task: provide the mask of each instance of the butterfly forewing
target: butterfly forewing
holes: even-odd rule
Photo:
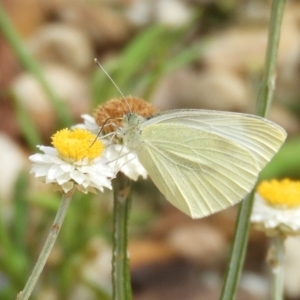
[[[261,170],[277,151],[285,140],[286,134],[282,128],[271,122],[256,116],[226,112],[199,110],[174,110],[155,115],[144,121],[133,114],[128,120],[128,127],[124,135],[124,142],[127,147],[136,154],[155,184],[171,203],[184,212],[194,218],[199,218],[213,213],[237,203],[251,191]]]
[[[174,110],[164,112],[155,116],[142,124],[142,129],[154,124],[160,123],[167,124],[181,124],[195,130],[210,132],[218,135],[237,143],[249,151],[254,157],[259,168],[263,168],[266,164],[278,150],[286,138],[286,132],[279,126],[272,122],[254,115],[231,113],[233,112],[225,112],[202,110]]]

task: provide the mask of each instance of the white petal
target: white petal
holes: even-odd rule
[[[133,153],[129,152],[128,148],[118,144],[113,144],[108,147],[106,155],[109,160],[112,161],[110,164],[116,171],[120,171],[124,173],[125,175],[131,179],[136,181],[140,175],[141,176],[145,179],[147,178],[147,172],[138,159]]]
[[[44,146],[39,146],[37,147],[47,155],[52,156],[58,156],[58,152],[57,151],[54,147]]]
[[[48,174],[48,178],[50,179],[54,179],[60,176],[65,173],[60,167],[60,165],[51,165],[51,167],[49,169]]]
[[[78,124],[72,127],[73,128],[79,128],[86,129],[93,132],[98,131],[99,131],[99,127],[96,123],[94,118],[91,116],[87,114],[84,114],[80,116],[83,118],[84,122],[83,124]]]
[[[51,162],[51,158],[47,155],[39,153],[32,155],[29,157],[30,162],[31,161],[37,163],[49,163]]]
[[[62,185],[61,185],[64,192],[66,193],[68,192],[73,188],[74,184],[72,181],[69,181],[67,182]]]
[[[34,173],[36,178],[37,177],[46,176],[48,174],[49,166],[50,165],[43,164],[45,165],[39,164],[34,164],[31,169],[30,172],[30,173]]]
[[[60,185],[65,183],[71,180],[71,177],[69,173],[66,173],[62,174],[63,175],[57,177],[56,180],[59,185],[60,183]]]
[[[79,184],[82,184],[84,181],[86,177],[86,175],[81,172],[77,170],[73,170],[70,174],[71,178],[76,182]]]
[[[60,163],[60,167],[64,172],[68,173],[66,172],[72,172],[75,168],[75,166],[71,164],[67,163],[62,163],[61,165]]]

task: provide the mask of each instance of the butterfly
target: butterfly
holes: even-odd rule
[[[183,109],[162,112],[145,118],[138,114],[130,112],[124,115],[122,132],[123,144],[136,155],[161,193],[177,208],[193,218],[199,218],[209,215],[233,205],[242,200],[253,188],[260,172],[276,153],[286,139],[286,132],[278,125],[266,119],[254,115],[237,113],[194,109]]]

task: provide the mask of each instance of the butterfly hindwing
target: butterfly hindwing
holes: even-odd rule
[[[254,158],[251,153],[239,145],[213,133],[190,128],[181,124],[156,123],[143,129],[140,140],[140,147],[135,151],[139,159],[158,188],[173,205],[194,218],[199,218],[208,215],[232,205],[238,202],[251,190],[255,183],[259,171]]]

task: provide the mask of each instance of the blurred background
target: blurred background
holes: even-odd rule
[[[271,1],[251,0],[50,0],[1,0],[0,8],[0,300],[13,299],[23,287],[32,269],[51,226],[60,198],[51,188],[34,180],[29,174],[30,165],[27,157],[36,152],[38,144],[49,145],[50,137],[56,130],[81,122],[80,114],[91,113],[98,105],[111,98],[121,96],[108,78],[93,62],[96,56],[124,94],[142,97],[162,110],[180,108],[200,108],[255,113],[255,105],[263,73]],[[133,294],[135,300],[196,299],[209,300],[218,299],[232,240],[237,206],[201,220],[192,220],[171,206],[148,179],[135,182],[130,223],[129,249],[130,253]],[[76,194],[53,251],[31,299],[46,300],[68,299],[77,300],[110,299],[111,286],[110,279],[112,216],[112,195],[109,191],[95,196]],[[286,144],[262,173],[262,178],[300,178],[300,1],[290,0],[286,5],[279,49],[276,90],[269,118],[285,128],[289,136]],[[237,300],[254,300],[269,299],[269,269],[265,262],[268,240],[262,233],[252,230],[245,264]],[[300,239],[288,238],[286,246],[287,252],[285,293],[288,300],[300,299]]]

